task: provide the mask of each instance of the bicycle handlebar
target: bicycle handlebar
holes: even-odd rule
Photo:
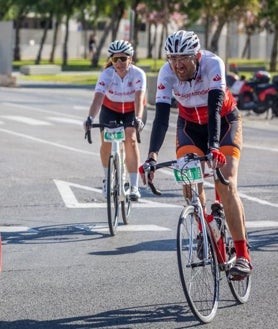
[[[85,139],[87,139],[89,144],[92,144],[91,133],[91,128],[111,128],[126,127],[131,125],[129,124],[117,123],[116,121],[112,121],[108,124],[104,123],[95,123],[88,125],[86,125]],[[136,134],[137,142],[140,143],[141,143],[141,138],[140,134],[138,130],[138,125],[135,119],[134,123],[132,123],[136,130]]]
[[[198,160],[202,162],[205,161],[211,161],[212,159],[212,154],[210,153],[207,155],[203,156],[199,156],[195,154],[188,154],[186,157],[188,161],[189,162],[194,160]],[[173,167],[177,162],[177,160],[172,160],[164,162],[158,163],[152,166],[156,169],[155,170],[168,167],[169,168]],[[220,169],[221,168],[217,168],[214,170],[215,176],[214,174],[215,179],[219,179],[220,182],[224,185],[229,185],[229,180],[226,180],[223,174]],[[148,182],[148,184],[153,194],[160,195],[161,195],[161,191],[160,191],[156,188],[152,182]],[[148,175],[150,172],[150,166],[144,168],[145,171]]]

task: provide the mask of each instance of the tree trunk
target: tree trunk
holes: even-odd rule
[[[226,22],[226,19],[219,18],[219,22],[215,31],[212,37],[210,46],[210,50],[215,53],[218,53],[218,42],[223,28]]]
[[[40,64],[41,58],[41,56],[43,48],[47,35],[48,29],[51,23],[53,16],[53,15],[51,12],[47,20],[46,21],[41,40],[39,49],[35,63],[36,65]]]
[[[105,24],[104,30],[101,38],[98,44],[98,46],[96,50],[95,56],[93,58],[92,66],[94,67],[98,67],[98,62],[100,57],[101,51],[105,43],[110,31],[112,27],[112,20],[111,20]]]
[[[147,28],[148,40],[147,56],[148,59],[150,59],[152,58],[152,47],[153,49],[152,41],[151,26],[152,25],[149,21]]]
[[[62,65],[64,68],[67,64],[68,56],[68,46],[69,30],[69,22],[70,16],[71,15],[67,14],[66,19],[66,26],[64,42],[63,47],[63,58]]]
[[[278,39],[278,22],[275,26],[274,36],[272,48],[270,62],[270,71],[274,72],[275,70],[276,72],[277,57]]]
[[[49,63],[54,63],[54,59],[55,51],[57,43],[57,39],[59,26],[60,24],[59,20],[56,20],[55,23],[53,37],[52,43],[52,47],[49,60]]]
[[[19,61],[21,60],[20,47],[20,32],[21,24],[23,20],[25,17],[25,15],[21,16],[19,16],[15,22],[15,40],[14,55],[14,59],[15,61]]]
[[[250,45],[251,43],[250,40],[251,42],[250,37],[251,37],[250,34],[247,34],[246,42],[244,48],[242,52],[241,58],[244,58],[246,55],[246,58],[248,58],[248,54],[250,54]]]

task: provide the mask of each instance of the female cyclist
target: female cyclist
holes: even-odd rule
[[[143,128],[144,124],[142,119],[145,108],[146,99],[145,95],[146,91],[146,76],[143,70],[132,64],[132,58],[134,51],[132,46],[128,41],[120,40],[115,40],[109,45],[108,50],[109,56],[106,64],[98,79],[95,89],[95,93],[89,111],[89,115],[85,124],[92,124],[101,109],[99,116],[99,122],[108,124],[111,121],[122,122],[127,125],[125,129],[125,139],[126,161],[127,169],[130,176],[130,196],[131,200],[136,201],[141,197],[138,187],[138,183],[139,177],[138,172],[138,168],[140,161],[140,157],[138,145],[136,137],[135,122],[140,132]],[[106,195],[106,181],[108,168],[108,164],[111,148],[111,143],[104,142],[103,135],[103,129],[101,129],[101,141],[100,154],[105,176],[103,183],[103,194]]]

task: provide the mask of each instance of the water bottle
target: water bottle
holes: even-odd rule
[[[221,203],[217,202],[211,205],[211,214],[212,220],[210,224],[214,226],[213,233],[215,237],[215,241],[216,241],[219,252],[218,254],[217,252],[217,257],[219,264],[220,264],[224,263],[226,258],[225,253],[224,231],[224,218],[225,220],[223,206]]]
[[[207,216],[210,227],[213,235],[216,242],[218,242],[221,236],[221,234],[218,223],[217,222],[214,218],[212,214]]]
[[[216,202],[211,205],[211,213],[214,219],[214,220],[217,224],[220,232],[224,231],[223,230],[224,212],[223,205],[221,203],[217,202]]]

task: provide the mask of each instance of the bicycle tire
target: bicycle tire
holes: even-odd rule
[[[199,321],[203,323],[208,323],[212,321],[215,316],[218,307],[219,293],[219,270],[217,258],[215,250],[212,244],[208,232],[208,249],[209,257],[208,261],[204,260],[198,254],[197,241],[197,236],[200,232],[200,228],[199,220],[193,206],[187,206],[182,211],[179,219],[177,233],[177,248],[178,266],[180,278],[185,296],[189,306],[192,312]]]
[[[227,254],[228,262],[230,262],[230,266],[228,270],[226,270],[226,275],[228,282],[229,287],[233,296],[238,303],[243,304],[247,302],[249,298],[251,290],[252,280],[250,275],[241,280],[231,280],[229,276],[229,271],[230,267],[234,265],[236,258],[235,250],[234,246],[233,241],[227,228],[226,229],[226,238]]]
[[[130,188],[129,183],[127,182],[125,183],[124,184],[124,189],[126,194],[125,195],[125,200],[123,201],[121,201],[121,207],[123,223],[126,225],[129,223],[129,218],[131,210],[131,201],[129,197],[128,192]]]
[[[113,157],[112,154],[109,159],[108,167],[107,184],[107,206],[108,224],[110,233],[113,237],[116,234],[118,225],[119,205],[120,203],[119,198],[120,194],[119,185],[119,177],[118,173],[119,163],[119,158],[117,154]]]

